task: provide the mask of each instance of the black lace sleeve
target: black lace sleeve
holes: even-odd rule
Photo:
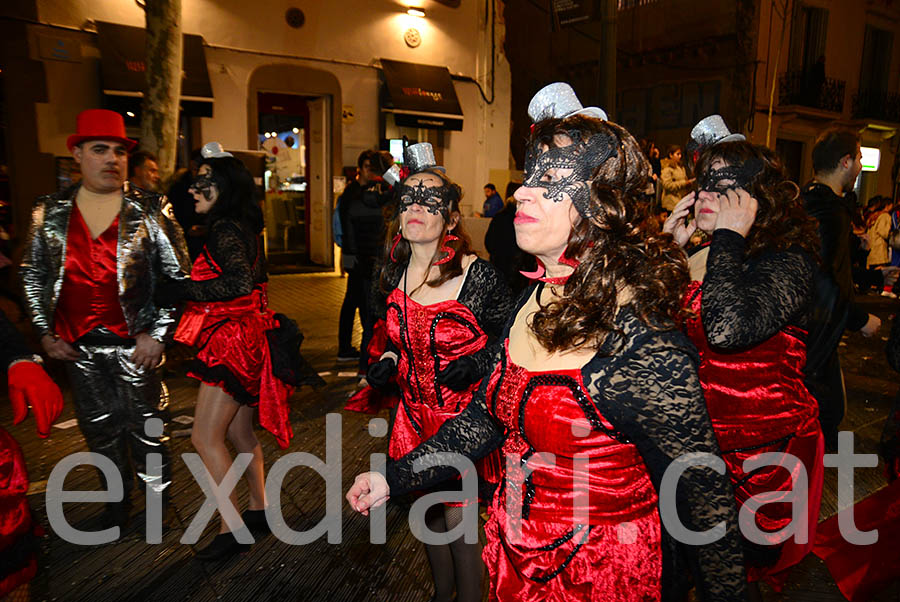
[[[700,600],[743,600],[746,586],[743,559],[733,491],[723,464],[721,474],[709,467],[691,467],[681,474],[673,501],[671,492],[660,491],[663,477],[674,461],[696,453],[721,463],[720,453],[703,397],[696,367],[696,350],[680,332],[652,332],[628,310],[621,322],[623,335],[619,342],[623,345],[605,358],[602,351],[583,370],[584,382],[602,414],[637,447],[648,469],[651,480],[660,494],[660,511],[663,519],[664,553],[663,587],[665,600],[683,587],[684,561],[689,565]],[[695,546],[678,543],[668,529],[676,513],[684,527],[693,531],[705,531],[721,525],[721,537],[713,543]]]
[[[489,375],[495,365],[498,352],[502,351],[502,343],[499,339],[513,312],[515,300],[509,287],[491,263],[477,258],[470,268],[458,300],[472,310],[481,328],[489,337],[488,345],[470,356],[478,366],[478,374],[483,378]]]
[[[462,454],[473,461],[485,456],[500,446],[504,438],[502,429],[490,414],[486,402],[489,379],[485,378],[472,400],[461,413],[444,423],[435,435],[401,458],[387,462],[385,476],[392,496],[402,495],[413,491],[431,488],[459,474],[456,469],[447,464],[446,453]]]
[[[181,281],[179,285],[183,298],[194,301],[221,301],[233,299],[251,293],[256,282],[265,280],[264,271],[260,275],[260,262],[255,262],[256,238],[251,239],[236,223],[229,220],[219,220],[210,226],[204,251],[222,272],[217,278],[204,281]]]
[[[768,339],[788,324],[796,324],[805,327],[806,315],[810,306],[815,265],[806,253],[794,247],[786,251],[766,253],[750,259],[745,258],[746,240],[739,233],[725,229],[718,229],[713,234],[703,283],[702,320],[710,345],[727,349],[746,348]]]

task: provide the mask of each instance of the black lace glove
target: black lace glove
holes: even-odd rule
[[[185,293],[184,288],[181,282],[177,280],[166,277],[156,283],[154,294],[154,298],[155,302],[158,307],[175,307],[185,300]]]
[[[438,384],[446,386],[454,391],[462,391],[475,382],[479,380],[478,366],[475,360],[468,356],[463,356],[456,360],[449,363],[444,369],[440,371],[437,377]]]
[[[369,366],[366,376],[366,380],[371,387],[378,388],[383,388],[389,383],[397,368],[396,362],[392,358],[387,357]]]

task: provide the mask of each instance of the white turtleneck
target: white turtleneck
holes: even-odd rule
[[[122,203],[122,193],[120,189],[110,193],[102,194],[89,191],[85,186],[81,186],[76,197],[76,203],[89,230],[92,238],[96,239],[110,226],[120,211]]]

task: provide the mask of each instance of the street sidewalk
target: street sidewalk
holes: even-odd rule
[[[431,596],[430,570],[422,546],[409,532],[405,507],[391,502],[387,512],[387,543],[369,544],[369,519],[355,514],[341,498],[341,543],[329,544],[324,536],[304,546],[291,546],[271,536],[257,542],[248,554],[218,565],[205,565],[194,559],[194,548],[207,544],[215,534],[215,522],[211,521],[197,547],[179,543],[180,538],[197,513],[205,497],[180,456],[193,452],[189,437],[197,384],[184,376],[178,362],[170,362],[167,380],[170,393],[170,447],[174,458],[173,517],[160,545],[148,545],[143,538],[144,505],[141,492],[134,491],[134,523],[116,542],[100,546],[80,546],[64,541],[48,526],[44,493],[51,470],[66,455],[86,449],[69,402],[58,422],[68,428],[54,428],[50,439],[37,439],[31,419],[13,427],[10,405],[0,400],[0,420],[23,446],[32,484],[29,500],[47,535],[41,539],[40,571],[33,584],[33,600],[112,600],[363,600],[420,601]],[[328,383],[318,391],[304,387],[291,398],[291,420],[295,435],[288,450],[279,450],[270,434],[258,429],[268,470],[276,460],[294,452],[307,452],[334,466],[340,461],[340,497],[357,473],[369,469],[369,455],[386,451],[386,438],[369,435],[369,416],[341,411],[344,404],[357,385],[356,364],[337,364],[337,319],[347,280],[333,274],[272,275],[269,287],[270,307],[296,320],[305,336],[301,352]],[[898,376],[887,367],[882,349],[898,302],[879,297],[865,300],[866,306],[885,320],[881,335],[868,340],[856,334],[846,335],[841,350],[850,401],[844,427],[855,431],[858,452],[872,453],[888,408],[897,391]],[[326,488],[323,478],[309,468],[293,468],[283,482],[280,503],[286,523],[298,532],[313,528],[325,514]],[[843,601],[822,562],[812,555],[792,571],[785,593],[780,596],[766,590],[765,600]],[[64,505],[67,520],[79,529],[96,530],[101,504],[71,503]],[[855,471],[857,500],[885,485],[880,467]],[[94,490],[99,488],[94,469],[83,465],[72,470],[64,482],[67,490]],[[340,416],[340,459],[325,457],[325,421],[328,414]],[[836,473],[827,469],[821,519],[836,512]],[[900,601],[900,583],[877,597],[878,602]],[[247,503],[243,482],[238,487],[240,504]],[[56,378],[62,374],[52,364],[48,367]],[[358,326],[353,341],[358,346]],[[68,386],[62,385],[68,401]]]

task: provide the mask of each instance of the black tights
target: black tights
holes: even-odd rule
[[[457,595],[456,602],[480,602],[482,595],[481,589],[483,573],[480,543],[468,544],[461,537],[446,545],[426,545],[426,553],[431,567],[435,590],[434,601],[439,602],[450,602],[453,598],[454,585]],[[461,507],[454,507],[438,504],[429,508],[425,515],[425,523],[432,532],[446,532],[453,529],[462,522],[463,514]]]

